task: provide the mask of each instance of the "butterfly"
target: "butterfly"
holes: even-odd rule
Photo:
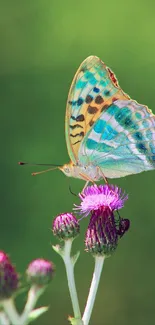
[[[108,178],[117,178],[132,174],[136,174],[145,171],[155,169],[155,117],[151,111],[145,106],[131,99],[121,88],[113,72],[97,56],[88,56],[82,63],[76,73],[71,85],[67,101],[65,124],[65,130],[67,147],[71,162],[58,168],[67,176],[83,179],[88,182],[90,181],[94,182]]]
[[[83,179],[87,182],[95,182],[103,179],[107,182],[107,178],[117,178],[150,170],[155,169],[155,115],[145,106],[131,99],[121,88],[113,72],[97,56],[89,56],[82,62],[73,79],[69,92],[67,102],[65,124],[65,131],[67,147],[71,162],[62,166],[57,166],[53,169],[58,168],[67,176]],[[18,164],[23,165],[28,163],[21,162]],[[42,172],[32,174],[34,175],[42,173]]]

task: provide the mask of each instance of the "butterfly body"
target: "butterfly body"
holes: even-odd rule
[[[80,165],[75,165],[71,162],[68,164],[66,164],[61,167],[60,168],[60,169],[66,176],[71,177],[82,179],[86,181],[91,181],[95,182],[98,181],[103,178],[103,175],[100,170],[97,166],[89,165],[84,165],[86,166]]]
[[[82,62],[72,82],[67,101],[65,128],[67,147],[71,162],[59,168],[63,171],[65,175],[86,180],[97,181],[103,178],[116,178],[138,173],[149,170],[155,169],[155,117],[151,111],[145,106],[138,103],[130,98],[121,88],[113,72],[96,56],[91,56]]]

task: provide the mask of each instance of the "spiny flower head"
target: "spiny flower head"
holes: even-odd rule
[[[44,259],[38,258],[40,259],[33,260],[29,265],[26,272],[28,281],[29,282],[36,285],[41,286],[47,285],[51,280],[53,276],[54,270],[54,266],[52,262]]]
[[[1,300],[6,299],[11,297],[18,288],[19,284],[19,277],[7,254],[3,251],[0,251],[0,298]]]
[[[53,222],[53,227],[52,227],[54,235],[56,235],[59,239],[66,240],[70,238],[74,238],[79,234],[80,230],[79,222],[78,221],[76,217],[71,213],[62,213],[55,218]]]

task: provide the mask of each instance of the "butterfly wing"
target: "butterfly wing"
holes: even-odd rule
[[[153,169],[155,169],[155,117],[152,113],[146,106],[138,104],[136,101],[130,100],[117,100],[105,110],[103,112],[82,141],[79,151],[79,163],[87,166],[90,164],[98,166],[104,175],[109,178],[115,178],[125,176],[130,174],[134,174]]]
[[[66,111],[66,115],[65,128],[67,147],[69,155],[73,163],[77,164],[78,159],[78,155],[79,149],[81,142],[92,126],[94,122],[98,119],[104,109],[106,109],[111,103],[117,99],[129,99],[129,96],[123,92],[119,85],[115,76],[111,70],[96,56],[90,56],[84,61],[82,63],[76,73],[71,86],[68,97]]]

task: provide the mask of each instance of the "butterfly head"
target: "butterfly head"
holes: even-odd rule
[[[70,164],[66,164],[58,168],[67,176],[70,177],[74,177],[74,173],[75,165],[74,167],[73,163],[68,163]]]
[[[68,163],[70,164],[66,164],[62,166],[58,167],[66,176],[71,177],[83,179],[86,179],[82,177],[82,173],[83,174],[85,173],[87,168],[85,167],[84,167],[77,165],[73,164],[73,162]]]

